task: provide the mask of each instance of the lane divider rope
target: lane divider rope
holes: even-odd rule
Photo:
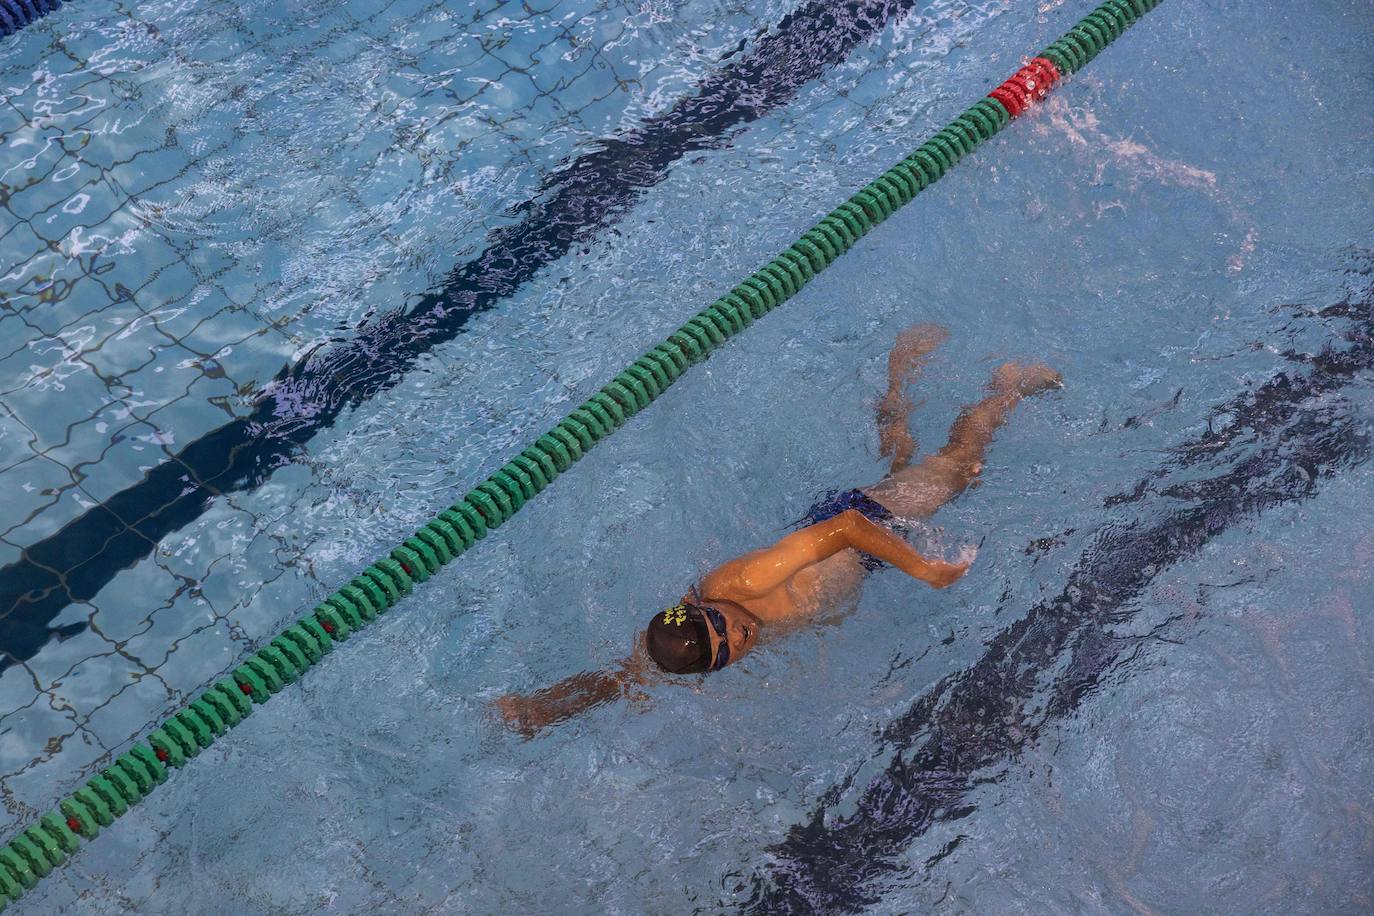
[[[40,18],[57,10],[62,4],[62,0],[0,0],[0,38],[13,34]]]
[[[990,93],[822,219],[782,253],[696,315],[630,365],[545,434],[460,499],[264,645],[233,670],[62,801],[0,848],[0,910],[31,888],[106,827],[223,734],[350,637],[516,513],[599,442],[656,399],[690,367],[792,296],[872,229],[1041,98],[1065,76],[1080,69],[1161,0],[1107,0]],[[37,3],[42,0],[0,0],[0,4]]]

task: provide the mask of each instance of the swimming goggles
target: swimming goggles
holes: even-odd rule
[[[715,608],[708,605],[692,604],[679,604],[665,610],[664,620],[676,617],[690,619],[700,614],[719,638],[712,658],[709,638],[704,641],[705,657],[701,661],[704,666],[695,670],[712,672],[717,671],[729,664],[730,658],[730,649],[727,637],[727,625],[723,614]]]

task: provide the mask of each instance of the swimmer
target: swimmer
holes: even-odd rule
[[[905,391],[948,332],[936,325],[918,325],[900,334],[888,357],[888,388],[877,409],[880,455],[890,459],[889,474],[872,486],[827,494],[793,527],[800,527],[774,544],[731,560],[710,571],[673,606],[655,613],[630,657],[610,670],[580,673],[530,695],[509,694],[495,701],[505,723],[526,737],[585,710],[620,697],[643,699],[642,687],[665,676],[715,672],[752,652],[763,634],[813,619],[827,610],[856,600],[865,574],[887,563],[936,589],[947,587],[965,573],[972,560],[955,563],[923,556],[898,534],[901,520],[925,519],[968,487],[980,473],[991,437],[1022,398],[1062,385],[1059,373],[1044,365],[1004,364],[994,372],[987,398],[963,410],[950,429],[948,442],[937,452],[912,465],[917,446],[906,425],[913,407]]]

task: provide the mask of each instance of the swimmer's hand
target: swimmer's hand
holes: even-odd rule
[[[977,548],[972,545],[967,545],[959,551],[956,561],[952,563],[941,560],[922,560],[926,565],[926,572],[919,577],[935,588],[944,588],[961,578],[971,565],[977,553]]]
[[[889,529],[874,523],[857,511],[848,510],[836,518],[842,521],[850,546],[889,562],[909,575],[937,589],[945,588],[961,577],[971,565],[972,556],[966,552],[962,553],[958,562],[953,563],[940,559],[929,559]]]
[[[649,674],[646,663],[647,657],[641,649],[608,670],[582,672],[564,679],[553,685],[528,695],[508,694],[495,699],[493,705],[506,726],[528,740],[545,729],[598,706],[622,697],[634,700],[642,697],[642,688]]]
[[[971,561],[965,561],[958,563],[952,563],[941,560],[927,560],[919,578],[938,590],[944,588],[961,578],[971,565]]]
[[[498,698],[493,704],[506,726],[528,740],[538,733],[540,727],[526,698],[517,694],[508,694]]]
[[[845,549],[854,549],[888,562],[910,575],[937,588],[944,588],[959,578],[968,568],[971,558],[958,563],[927,559],[905,541],[886,528],[876,524],[856,510],[851,509],[786,536],[770,547],[755,551],[721,565],[702,579],[702,590],[710,594],[730,597],[736,601],[763,596],[782,585],[800,570],[828,558]]]

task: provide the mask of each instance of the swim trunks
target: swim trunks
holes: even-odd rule
[[[830,519],[849,509],[855,509],[875,523],[884,525],[895,518],[888,509],[859,489],[853,489],[846,491],[830,490],[814,504],[805,516],[791,527],[804,528]],[[867,553],[860,552],[861,563],[867,571],[873,571],[886,565],[883,561]]]

